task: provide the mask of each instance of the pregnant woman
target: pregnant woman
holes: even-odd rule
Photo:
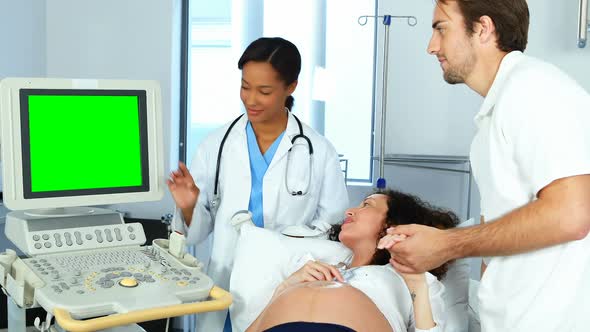
[[[340,241],[354,253],[347,262],[334,266],[317,261],[309,254],[290,260],[301,267],[277,287],[272,298],[267,306],[249,328],[247,332],[268,331],[372,331],[442,331],[444,322],[443,287],[439,280],[446,272],[447,264],[424,274],[409,274],[399,273],[388,263],[392,256],[387,249],[391,244],[404,238],[387,235],[386,230],[397,225],[414,223],[444,229],[456,226],[459,220],[453,213],[435,209],[413,196],[390,190],[368,196],[358,207],[348,209],[343,224],[332,227],[330,239]]]

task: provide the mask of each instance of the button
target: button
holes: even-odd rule
[[[65,239],[66,239],[66,243],[68,246],[72,246],[73,244],[71,236],[72,235],[68,232],[67,231],[64,235]]]
[[[81,235],[82,234],[78,231],[74,232],[74,234],[76,239],[76,243],[79,245],[82,245],[83,243]]]
[[[43,240],[49,240],[50,237],[49,234],[43,234],[42,236]]]
[[[135,279],[129,278],[124,278],[119,281],[119,284],[124,287],[130,288],[135,287],[139,284],[138,283]]]
[[[102,234],[100,230],[95,230],[96,238],[97,238],[97,242],[102,243],[103,241]]]
[[[131,240],[135,240],[136,238],[135,234],[130,234],[129,237]]]
[[[84,294],[84,291],[82,290],[78,290],[77,293],[80,294]]]
[[[121,230],[119,228],[115,228],[114,230],[116,237],[117,241],[122,241],[122,239]]]
[[[35,241],[39,241],[41,237],[38,235],[33,235],[33,240]]]
[[[44,244],[45,248],[51,248],[52,244],[49,242],[45,242]]]
[[[93,238],[94,237],[90,234],[86,234],[85,237],[87,240],[92,240]]]
[[[106,280],[105,282],[104,280],[104,284],[103,282],[101,286],[103,288],[110,288],[114,286],[114,282],[110,280]]]
[[[185,281],[178,281],[177,284],[178,286],[183,287],[187,286],[189,284]]]
[[[41,249],[42,247],[41,243],[35,243],[34,247],[37,249]]]
[[[112,234],[110,229],[105,229],[104,233],[105,233],[107,241],[109,242],[113,242],[113,239]]]
[[[128,226],[127,228],[129,232],[134,232],[134,228],[132,226]]]

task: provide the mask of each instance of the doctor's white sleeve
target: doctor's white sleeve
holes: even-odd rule
[[[321,179],[318,204],[313,220],[311,221],[311,225],[322,231],[326,231],[334,224],[340,223],[343,219],[345,210],[349,207],[349,200],[346,185],[337,152],[330,143],[326,140],[326,150],[324,163],[323,176]]]
[[[210,197],[213,189],[211,185],[213,181],[210,168],[206,167],[211,163],[206,162],[211,159],[205,152],[204,146],[209,142],[207,140],[200,145],[195,154],[191,163],[190,172],[196,184],[200,190],[198,201],[193,212],[193,216],[190,227],[187,227],[181,211],[178,207],[176,207],[172,223],[173,229],[180,231],[186,235],[186,243],[192,245],[197,244],[204,240],[212,232],[213,226],[213,222],[210,211]]]

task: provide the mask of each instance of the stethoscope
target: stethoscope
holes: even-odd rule
[[[299,134],[295,135],[291,140],[292,147],[288,150],[287,157],[287,163],[285,173],[285,182],[286,190],[293,196],[302,196],[307,194],[310,186],[312,166],[313,146],[310,139],[304,134],[301,122],[295,115],[292,114],[296,121],[299,129]],[[288,178],[290,159],[291,161],[290,153],[298,139],[304,139],[307,143],[309,150],[309,173],[307,177],[307,182],[306,187],[301,190],[294,190],[290,189]],[[220,169],[222,154],[225,142],[235,124],[245,115],[241,113],[230,125],[223,137],[218,150],[216,166],[214,190],[210,210],[214,216],[215,215],[220,202],[220,196],[218,193],[218,189]]]

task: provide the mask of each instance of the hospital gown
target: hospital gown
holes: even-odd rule
[[[414,323],[412,302],[409,291],[403,278],[388,264],[383,266],[377,265],[365,266],[344,270],[342,274],[348,284],[358,289],[371,299],[383,314],[395,332],[412,331],[423,331],[438,332],[444,329],[445,308],[443,299],[444,287],[432,274],[426,273],[433,319],[437,325],[431,329],[427,330],[416,329]],[[309,261],[316,259],[310,253],[292,257],[290,264],[286,265],[283,271],[286,277],[298,270]]]

